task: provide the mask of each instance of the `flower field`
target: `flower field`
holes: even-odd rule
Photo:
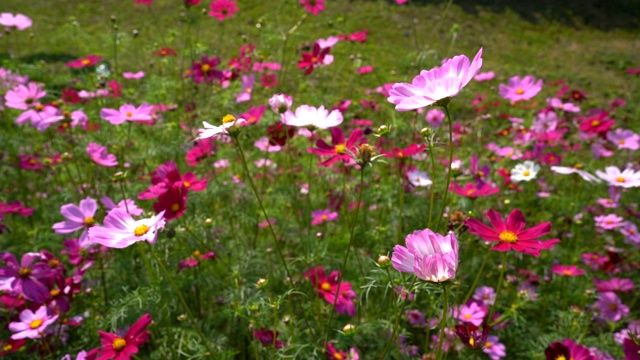
[[[389,0],[303,0],[289,1],[217,0],[37,1],[5,0],[0,11],[0,296],[0,357],[20,359],[469,359],[640,360],[640,105],[640,9],[619,0],[605,8],[590,0],[579,9],[557,1],[544,8],[518,2]]]

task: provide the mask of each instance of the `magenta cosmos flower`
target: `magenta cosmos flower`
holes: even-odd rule
[[[21,295],[26,299],[36,303],[44,303],[50,296],[49,290],[45,284],[48,283],[52,276],[51,268],[44,262],[38,261],[41,259],[39,253],[24,253],[19,264],[13,253],[6,252],[0,254],[0,261],[4,262],[5,266],[0,268],[0,291],[7,291],[17,296]]]
[[[629,307],[623,304],[616,294],[613,292],[604,292],[599,295],[598,301],[594,304],[596,308],[600,311],[600,315],[605,319],[614,322],[618,321],[629,314]]]
[[[63,217],[67,219],[66,221],[57,223],[52,226],[52,229],[58,234],[69,234],[81,229],[87,229],[95,225],[95,221],[94,216],[97,209],[97,201],[89,197],[88,197],[80,201],[79,206],[72,204],[67,204],[62,206],[60,211]],[[81,247],[84,244],[87,238],[87,231],[85,230],[80,238]]]
[[[135,220],[125,209],[119,208],[113,208],[104,219],[104,226],[98,226],[92,227],[89,231],[89,242],[95,243],[112,248],[124,248],[140,241],[146,241],[150,243],[155,243],[158,229],[164,228],[165,223],[164,216],[164,211],[150,218]]]
[[[405,240],[407,247],[396,245],[392,256],[392,266],[399,271],[407,273],[412,273],[423,280],[437,283],[446,281],[455,278],[458,264],[458,243],[455,235],[452,231],[445,236],[435,233],[429,229],[415,231],[407,236]]]
[[[328,145],[324,140],[320,139],[316,142],[316,148],[308,148],[307,152],[315,154],[319,156],[329,156],[331,157],[318,165],[323,166],[328,166],[339,160],[347,163],[353,160],[352,154],[354,154],[356,150],[356,146],[361,144],[364,140],[364,134],[362,129],[358,128],[353,130],[346,141],[343,131],[337,127],[331,128],[332,141],[332,145]]]
[[[307,12],[313,15],[317,15],[325,9],[325,0],[300,0],[299,4],[302,5]]]
[[[328,209],[323,209],[321,210],[317,210],[312,212],[311,217],[312,215],[311,225],[317,225],[330,221],[335,221],[338,217],[338,213],[332,211]]]
[[[147,342],[149,337],[150,333],[146,328],[152,321],[149,313],[146,313],[131,326],[123,336],[98,330],[102,344],[99,359],[112,359],[121,360],[130,359],[138,352],[138,348]]]
[[[584,274],[584,270],[579,268],[575,265],[555,265],[551,267],[551,271],[556,274],[564,276],[579,276]]]
[[[458,310],[457,318],[461,321],[471,323],[476,326],[480,326],[482,323],[486,314],[486,310],[475,302],[471,302],[470,304],[466,304],[461,306]]]
[[[565,339],[562,343],[556,342],[551,343],[549,347],[545,351],[545,355],[547,360],[556,360],[560,359],[573,360],[597,360],[586,347],[575,343],[575,342],[569,339]]]
[[[295,113],[288,111],[281,115],[281,120],[285,125],[300,127],[313,127],[322,129],[326,129],[340,125],[343,121],[343,114],[338,110],[334,110],[330,112],[322,106],[317,108],[307,105],[300,105],[295,111]]]
[[[46,91],[42,90],[36,83],[30,81],[26,86],[21,84],[10,90],[5,95],[5,101],[4,106],[20,110],[26,110],[31,107],[37,105],[36,100],[37,100],[47,95]]]
[[[153,107],[146,103],[142,103],[139,107],[129,104],[122,105],[118,110],[106,108],[101,109],[100,114],[101,118],[109,122],[114,125],[118,125],[124,123],[125,121],[140,122],[152,121],[152,115]]]
[[[34,339],[42,337],[43,334],[47,327],[56,321],[59,315],[51,316],[51,317],[47,314],[47,310],[46,306],[42,306],[34,312],[29,309],[25,309],[19,314],[20,322],[12,322],[9,324],[9,328],[14,334],[10,337],[14,340],[17,340],[27,338]]]
[[[214,17],[221,21],[225,20],[226,18],[233,17],[239,9],[237,5],[235,0],[216,0],[210,4],[210,9],[209,16]]]
[[[474,218],[467,219],[465,223],[468,228],[470,233],[474,234],[487,241],[494,241],[499,243],[490,249],[505,252],[511,249],[518,252],[523,252],[538,257],[542,249],[550,249],[556,243],[561,241],[558,239],[553,239],[546,241],[538,241],[536,239],[549,233],[551,229],[550,222],[544,222],[528,229],[525,229],[526,223],[524,216],[519,209],[514,209],[506,219],[506,224],[502,219],[501,215],[491,208],[486,214],[492,225],[491,227]]]
[[[440,67],[436,67],[430,70],[422,70],[419,75],[414,78],[411,84],[407,83],[397,83],[393,85],[389,93],[388,101],[396,105],[396,110],[401,111],[408,111],[431,105],[441,100],[455,96],[460,92],[463,87],[467,85],[480,69],[482,65],[482,47],[476,55],[471,63],[465,55],[459,55],[448,60]]]
[[[220,59],[217,57],[210,57],[203,55],[200,61],[194,61],[189,72],[185,77],[192,77],[195,83],[200,83],[204,81],[206,83],[212,83],[214,80],[223,78],[223,72],[215,68],[220,64]]]
[[[533,76],[529,75],[521,79],[519,76],[514,76],[509,79],[508,85],[502,84],[499,85],[499,92],[501,97],[514,102],[531,99],[541,91],[543,83],[541,79],[536,82],[536,80]]]
[[[80,68],[92,66],[94,65],[103,59],[103,58],[104,57],[91,54],[84,58],[80,58],[73,61],[67,63],[67,66],[73,68]]]
[[[114,154],[107,154],[107,150],[106,146],[101,146],[98,144],[92,142],[87,145],[86,151],[94,162],[100,165],[108,167],[112,167],[117,165],[118,163]]]

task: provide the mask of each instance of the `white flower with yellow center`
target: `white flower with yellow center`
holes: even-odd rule
[[[512,169],[511,174],[511,181],[516,182],[525,181],[529,181],[536,178],[537,174],[540,170],[540,166],[532,161],[525,161],[524,163],[516,165],[514,169]]]

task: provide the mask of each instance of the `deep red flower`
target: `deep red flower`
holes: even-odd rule
[[[178,54],[176,50],[172,48],[168,47],[162,47],[161,49],[153,53],[154,55],[159,56],[163,56],[161,57],[168,56],[177,56]]]
[[[365,141],[363,131],[361,128],[354,129],[345,142],[344,132],[338,127],[331,128],[332,140],[332,146],[327,144],[324,140],[321,139],[317,140],[316,144],[317,148],[308,148],[307,152],[315,154],[319,156],[331,156],[331,157],[318,165],[323,166],[328,166],[337,161],[341,160],[346,163],[353,159],[352,155],[356,150],[356,146],[361,144]]]
[[[351,288],[351,284],[344,281],[340,282],[341,273],[338,271],[334,271],[327,277],[322,266],[319,266],[311,269],[304,273],[304,277],[310,280],[315,289],[318,293],[319,297],[323,297],[328,303],[333,305],[335,301],[335,310],[340,314],[346,313],[350,316],[354,316],[356,313],[355,305],[353,301],[357,296]],[[340,283],[340,287],[338,290],[338,283]],[[336,302],[336,296],[338,297]]]
[[[475,349],[481,349],[487,341],[490,326],[484,323],[482,325],[481,329],[471,323],[460,323],[455,326],[457,334],[463,344],[468,347]]]
[[[302,59],[298,63],[298,69],[305,69],[304,75],[308,75],[313,72],[314,68],[322,64],[326,56],[329,52],[331,48],[321,49],[319,45],[316,43],[313,48],[313,53],[306,52],[302,54]]]
[[[526,223],[524,216],[519,209],[514,209],[506,219],[506,224],[502,219],[501,215],[491,208],[486,215],[491,223],[492,227],[488,226],[475,218],[470,218],[466,220],[465,224],[468,228],[470,233],[474,234],[487,241],[494,241],[499,243],[490,249],[503,252],[513,249],[513,251],[522,252],[538,257],[542,249],[550,249],[556,243],[560,242],[559,238],[546,241],[538,241],[536,239],[549,233],[551,229],[550,222],[544,222],[528,229],[525,229]]]
[[[274,349],[279,349],[287,345],[286,343],[278,340],[279,332],[275,332],[264,328],[258,330],[253,332],[255,338],[261,342],[263,346],[267,347],[272,346],[276,347]]]
[[[97,359],[107,359],[124,360],[131,359],[133,355],[138,354],[138,348],[147,342],[149,337],[150,332],[145,328],[150,324],[152,320],[149,313],[146,313],[129,328],[123,337],[120,337],[119,335],[98,330],[102,344],[102,349]]]
[[[26,343],[26,341],[22,339],[18,340],[14,340],[10,338],[10,339],[5,342],[6,341],[0,341],[0,357],[19,351]]]
[[[200,61],[194,61],[190,70],[186,77],[192,77],[195,83],[199,83],[203,82],[208,83],[212,83],[215,79],[220,80],[223,76],[222,72],[216,68],[220,63],[220,59],[217,57],[208,57],[207,55],[203,55]]]
[[[577,344],[570,339],[566,339],[561,342],[555,342],[551,343],[549,347],[545,349],[545,353],[546,359],[556,360],[564,358],[568,360],[596,360],[596,357],[592,355],[588,348],[584,346]]]
[[[195,250],[189,258],[180,261],[179,266],[177,271],[179,272],[186,268],[192,268],[197,266],[201,261],[209,259],[215,259],[215,254],[213,251],[203,254],[199,250]]]
[[[181,217],[186,209],[187,193],[180,188],[171,186],[167,191],[160,195],[157,202],[153,204],[153,209],[157,214],[164,210],[164,217],[166,221]]]
[[[267,133],[269,140],[269,144],[273,146],[277,145],[282,146],[286,145],[287,140],[293,137],[295,133],[295,128],[291,126],[286,125],[281,122],[277,122],[267,127]]]

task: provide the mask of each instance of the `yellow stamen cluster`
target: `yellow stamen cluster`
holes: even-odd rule
[[[506,231],[501,232],[499,236],[500,240],[506,242],[512,243],[517,242],[518,238],[516,234],[513,232],[508,230],[504,230]]]
[[[113,341],[112,346],[114,350],[119,351],[123,349],[127,345],[126,341],[122,338],[120,337],[118,337]]]
[[[222,122],[224,124],[237,121],[236,120],[236,119],[233,115],[229,114],[228,114],[223,117]]]
[[[335,146],[334,150],[336,154],[342,154],[346,152],[347,148],[345,144],[339,144]]]
[[[134,229],[134,235],[138,237],[145,235],[149,231],[150,227],[144,224],[141,224]]]
[[[30,322],[29,327],[32,329],[36,329],[40,327],[42,325],[43,321],[42,319],[35,319]]]
[[[325,291],[327,291],[331,290],[331,285],[327,282],[325,282],[321,284],[321,289]]]
[[[85,227],[90,227],[94,225],[95,223],[95,219],[92,217],[86,217],[83,222],[84,222]]]

